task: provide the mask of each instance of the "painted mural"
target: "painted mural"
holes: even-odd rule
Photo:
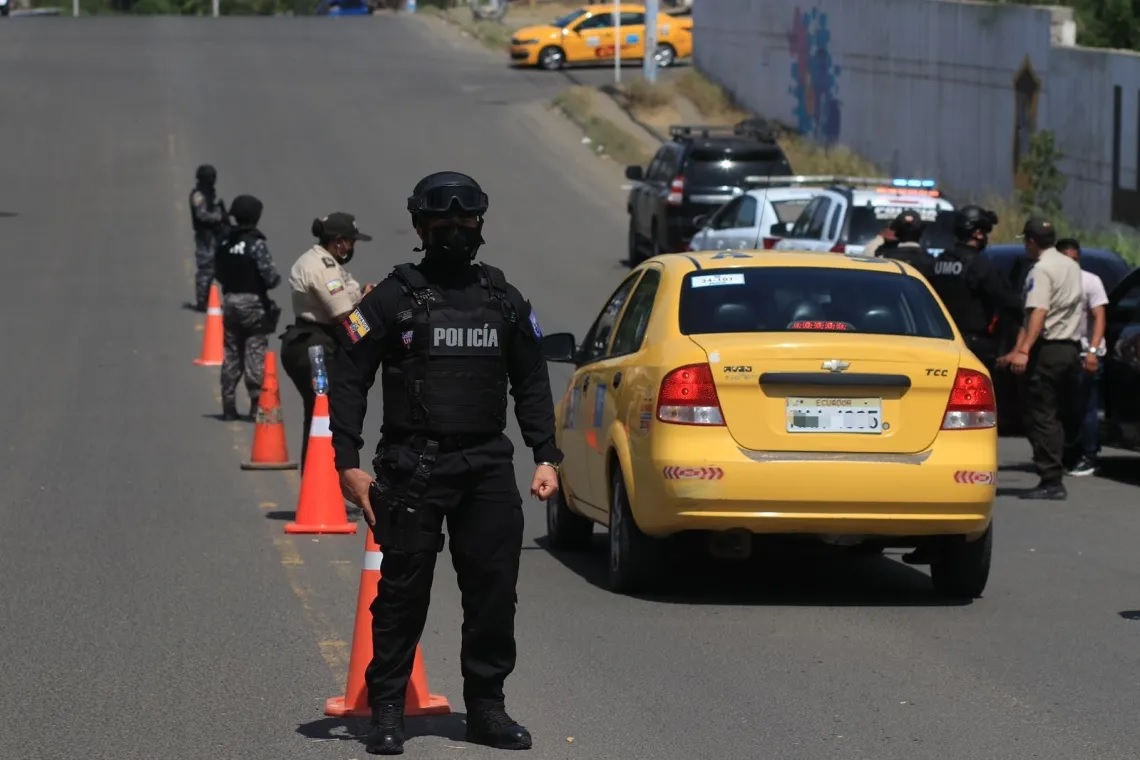
[[[789,91],[796,103],[793,112],[793,122],[801,133],[825,144],[835,143],[839,138],[841,129],[841,105],[838,95],[838,80],[842,69],[833,62],[830,52],[831,32],[828,23],[828,15],[815,8],[805,12],[797,8],[788,37],[792,82]]]

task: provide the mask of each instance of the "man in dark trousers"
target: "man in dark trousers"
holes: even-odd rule
[[[876,256],[902,261],[912,266],[929,281],[934,275],[934,264],[935,260],[919,242],[923,233],[924,224],[916,211],[902,211],[891,223],[889,227],[895,239],[886,241],[876,251]]]
[[[217,247],[226,234],[228,226],[227,211],[223,200],[217,196],[215,188],[217,173],[213,166],[204,164],[198,167],[196,174],[196,184],[190,194],[191,218],[195,241],[195,297],[194,310],[206,312],[210,286],[215,278],[215,259]]]
[[[1026,254],[1035,262],[1026,280],[1024,302],[1026,317],[1013,350],[998,359],[998,366],[1008,366],[1013,373],[1024,378],[1026,428],[1040,478],[1038,486],[1022,494],[1020,498],[1062,500],[1067,499],[1064,476],[1065,422],[1071,419],[1071,405],[1077,392],[1084,298],[1080,264],[1054,248],[1057,238],[1054,226],[1046,219],[1029,219],[1023,230]]]
[[[514,617],[523,525],[522,506],[512,463],[513,445],[505,435],[508,383],[522,435],[537,464],[530,494],[545,501],[558,489],[557,472],[562,456],[555,444],[554,408],[538,322],[529,303],[495,267],[474,263],[489,199],[472,177],[445,171],[421,179],[407,202],[413,224],[424,244],[425,258],[417,265],[403,264],[372,290],[343,321],[338,337],[344,350],[333,353],[330,365],[330,423],[336,462],[345,496],[360,507],[384,552],[382,576],[373,606],[373,659],[365,672],[373,718],[365,749],[371,754],[402,754],[404,700],[416,647],[425,626],[436,556],[443,548],[442,522],[446,516],[452,560],[462,597],[463,617],[461,657],[468,741],[503,749],[530,749],[531,734],[505,712],[503,684],[515,665]],[[358,465],[367,395],[378,370],[382,371],[383,419],[373,478]]]
[[[993,332],[1002,315],[1018,320],[1022,303],[1015,290],[1008,285],[982,254],[988,244],[989,236],[999,219],[995,213],[975,205],[967,205],[956,211],[954,217],[955,244],[941,253],[933,262],[933,275],[930,282],[950,313],[967,345],[992,374],[995,368],[998,346]]]

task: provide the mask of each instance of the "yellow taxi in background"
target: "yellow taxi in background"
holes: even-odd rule
[[[915,269],[894,260],[791,251],[715,251],[659,255],[637,266],[610,295],[580,344],[567,332],[543,337],[546,359],[575,365],[572,377],[556,408],[558,444],[564,454],[560,494],[547,502],[548,540],[555,550],[585,549],[596,523],[609,527],[609,582],[615,592],[646,590],[662,577],[665,539],[683,535],[703,539],[715,555],[747,557],[756,535],[805,537],[876,552],[887,547],[915,548],[910,564],[929,564],[934,589],[953,598],[979,597],[987,583],[991,561],[992,515],[998,459],[995,395],[988,371],[967,348],[942,302]]]
[[[603,6],[583,6],[547,24],[519,29],[512,36],[509,47],[510,58],[515,64],[557,70],[568,64],[593,63],[613,61],[619,50],[621,59],[642,59],[645,55],[645,6],[637,4],[624,4],[615,9],[612,4]],[[661,12],[658,17],[658,37],[655,58],[660,67],[671,66],[678,59],[692,55],[692,18],[677,18]]]

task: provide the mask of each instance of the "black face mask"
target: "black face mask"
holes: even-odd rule
[[[478,229],[456,225],[449,225],[430,229],[425,244],[426,259],[445,266],[456,267],[468,264],[472,261],[479,246],[484,242]]]

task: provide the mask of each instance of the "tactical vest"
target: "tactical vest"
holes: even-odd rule
[[[967,246],[956,244],[941,253],[933,263],[933,276],[929,282],[946,305],[960,332],[967,334],[984,333],[988,328],[990,315],[978,287],[977,277],[973,269],[980,255]]]
[[[220,245],[217,253],[215,274],[224,294],[249,293],[263,295],[266,291],[265,285],[253,255],[253,245],[259,240],[264,239],[264,235],[254,228],[235,232]]]
[[[203,190],[195,186],[188,196],[188,201],[191,213],[192,228],[195,233],[204,233],[211,234],[217,231],[216,225],[210,225],[200,222],[196,215],[193,200],[193,196],[195,192],[201,192],[206,198],[208,207],[212,210],[216,207],[216,192]]]
[[[507,296],[505,277],[500,270],[481,263],[479,281],[487,297],[473,309],[464,309],[445,302],[439,290],[431,287],[423,275],[406,263],[395,268],[394,275],[412,304],[412,309],[397,316],[396,355],[385,363],[383,381],[385,429],[409,433],[442,436],[501,433],[506,427],[508,381],[507,362],[508,341],[513,338],[518,316]]]

